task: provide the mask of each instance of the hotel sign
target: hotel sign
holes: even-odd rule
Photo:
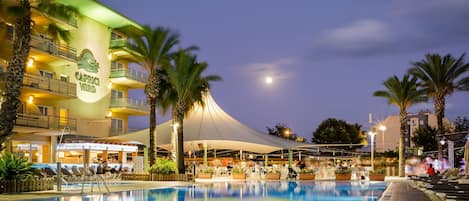
[[[86,49],[84,49],[81,53],[79,58],[78,65],[78,71],[75,72],[75,77],[78,82],[79,82],[80,90],[93,93],[96,93],[96,89],[100,84],[100,79],[95,75],[98,73],[99,68],[99,64],[90,50]]]

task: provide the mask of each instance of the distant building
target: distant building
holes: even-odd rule
[[[376,125],[376,130],[375,147],[377,152],[382,152],[390,150],[397,150],[399,144],[400,128],[399,115],[391,115],[393,116],[388,116],[385,120]],[[415,131],[419,128],[427,125],[434,128],[437,128],[437,120],[436,115],[428,111],[421,111],[420,113],[414,114],[409,113],[406,118],[405,145],[407,147],[413,147],[414,145],[411,139],[414,135]],[[444,119],[443,121],[445,125],[450,125],[450,121],[448,119]],[[380,130],[379,127],[383,125],[387,128],[384,131]]]

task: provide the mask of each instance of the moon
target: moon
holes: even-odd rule
[[[265,83],[268,84],[272,84],[273,82],[273,78],[271,76],[267,76],[265,79]]]

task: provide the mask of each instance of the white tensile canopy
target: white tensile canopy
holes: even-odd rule
[[[288,149],[305,144],[262,133],[241,123],[223,111],[216,103],[209,93],[205,96],[205,108],[197,104],[194,109],[184,120],[184,150],[187,151],[201,150],[204,144],[208,145],[208,149],[227,149],[248,151],[258,153],[268,153],[282,149]],[[165,149],[170,150],[171,146],[171,130],[172,128],[170,120],[157,126],[156,130],[157,136],[157,146]],[[106,138],[106,139],[140,143],[149,146],[149,129],[146,129],[127,134],[116,136]]]

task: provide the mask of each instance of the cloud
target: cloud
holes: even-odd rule
[[[242,66],[241,68],[243,72],[249,75],[255,76],[258,77],[272,76],[273,78],[277,80],[281,80],[288,79],[294,76],[293,70],[291,70],[291,67],[295,65],[294,64],[298,62],[297,59],[291,58],[281,58],[283,59],[278,59],[273,61],[267,62],[262,62],[247,64]]]
[[[319,39],[315,44],[315,49],[319,50],[324,53],[336,53],[344,55],[370,55],[385,51],[389,51],[395,49],[394,43],[395,41],[392,31],[388,25],[381,21],[370,19],[361,19],[363,20],[356,21],[342,27],[338,27],[334,29],[326,31],[319,37]]]
[[[367,56],[407,52],[412,51],[419,51],[451,46],[463,43],[469,43],[469,26],[466,26],[469,15],[469,1],[465,0],[419,0],[411,1],[403,0],[398,2],[397,6],[389,13],[390,15],[386,20],[368,19],[362,19],[348,23],[348,24],[328,30],[322,33],[313,44],[313,54],[322,56],[326,55],[333,56],[350,56],[354,57]]]

